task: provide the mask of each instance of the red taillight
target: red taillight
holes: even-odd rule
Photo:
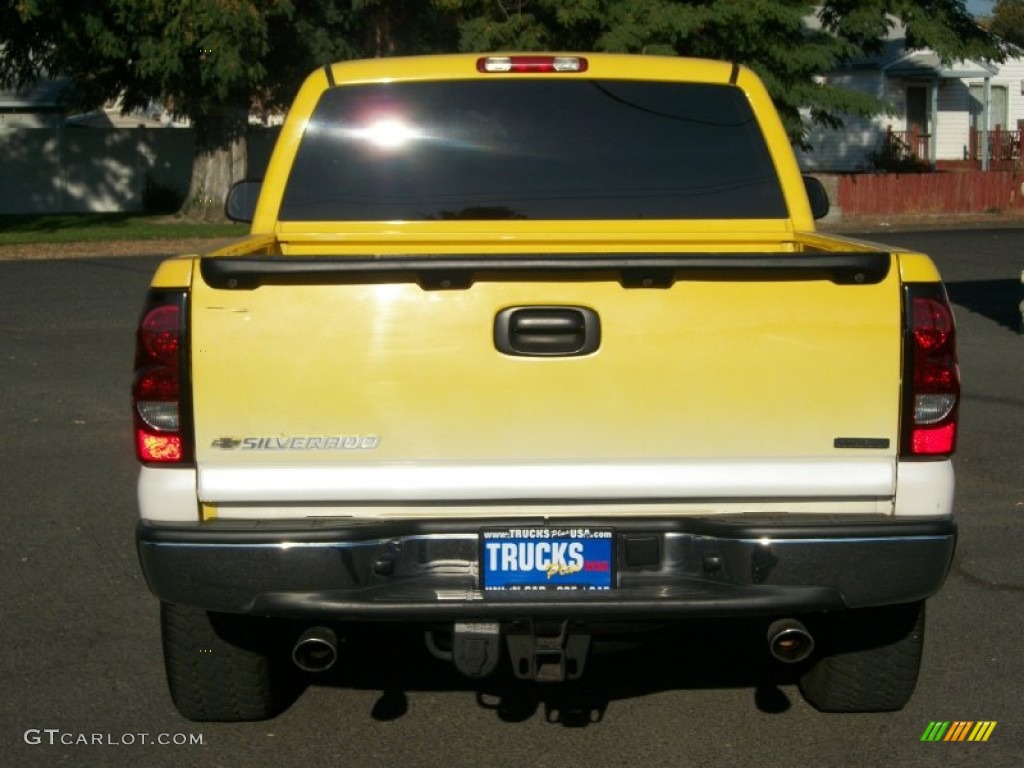
[[[180,383],[177,366],[155,366],[150,368],[142,369],[137,372],[135,382],[135,395],[138,400],[149,401],[165,401],[176,402],[179,396]]]
[[[166,305],[155,307],[144,314],[140,324],[139,335],[140,341],[144,348],[145,353],[154,359],[173,364],[177,362],[177,357],[180,346],[180,307],[176,305]]]
[[[485,73],[536,73],[559,72],[585,72],[588,68],[588,61],[585,57],[571,56],[537,55],[516,55],[512,56],[494,56],[482,57],[477,60],[477,71]]]
[[[181,437],[176,435],[161,436],[137,430],[136,434],[137,442],[136,447],[139,460],[149,463],[179,463],[184,459]]]
[[[913,431],[912,453],[916,455],[925,455],[948,454],[952,452],[955,446],[956,430],[956,423],[950,423],[936,428],[918,428]]]
[[[146,463],[180,463],[187,460],[187,443],[184,437],[184,396],[186,389],[183,385],[186,300],[185,292],[152,292],[144,309],[138,328],[132,396],[136,451],[139,460]]]
[[[920,349],[927,351],[941,349],[949,344],[954,333],[953,317],[947,302],[924,296],[917,296],[912,299],[913,317],[913,330],[916,346]]]
[[[908,329],[906,334],[903,455],[908,456],[931,457],[948,456],[955,450],[960,386],[955,339],[955,325],[951,308],[943,288],[937,284],[913,284],[906,287]]]

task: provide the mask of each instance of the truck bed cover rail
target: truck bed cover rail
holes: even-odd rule
[[[701,272],[715,272],[715,279],[731,276],[738,278],[755,273],[767,273],[790,279],[829,279],[840,284],[873,284],[884,280],[890,268],[891,253],[882,251],[863,252],[782,254],[767,252],[745,253],[691,253],[672,255],[653,253],[608,254],[600,253],[558,255],[517,254],[497,255],[436,255],[384,256],[366,255],[301,257],[279,256],[238,257],[203,257],[200,262],[201,277],[211,286],[221,289],[251,289],[267,283],[289,283],[386,275],[394,281],[406,275],[428,288],[466,288],[481,274],[511,273],[617,272],[625,287],[668,287],[682,272],[698,279]]]

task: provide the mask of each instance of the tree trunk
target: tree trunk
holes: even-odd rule
[[[247,171],[247,143],[246,138],[247,118],[244,110],[225,110],[217,114],[200,115],[193,118],[195,137],[195,147],[189,191],[179,211],[179,215],[192,220],[214,222],[225,221],[225,202],[231,185],[235,182],[245,179]]]

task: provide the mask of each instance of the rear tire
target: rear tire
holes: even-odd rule
[[[161,603],[161,626],[166,674],[172,699],[182,715],[190,720],[234,722],[266,719],[278,714],[285,700],[280,684],[285,678],[274,667],[273,656],[275,641],[274,625],[267,620],[238,615],[211,613],[192,607]]]
[[[924,640],[925,610],[922,602],[845,612],[828,617],[822,628],[820,648],[822,653],[800,679],[800,689],[805,699],[818,710],[829,712],[869,712],[894,711],[904,708],[916,688]]]

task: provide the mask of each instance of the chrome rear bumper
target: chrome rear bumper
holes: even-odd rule
[[[707,518],[632,518],[558,521],[558,526],[613,528],[616,541],[616,587],[607,592],[482,592],[479,587],[479,521],[353,521],[319,520],[282,522],[214,521],[203,523],[139,523],[137,531],[139,557],[150,588],[161,600],[219,611],[304,619],[444,621],[539,618],[617,620],[742,615],[774,615],[911,602],[933,595],[943,584],[955,550],[956,528],[952,518],[901,521],[888,517],[840,518],[836,516],[743,516]],[[545,521],[488,520],[486,526],[545,526]]]

